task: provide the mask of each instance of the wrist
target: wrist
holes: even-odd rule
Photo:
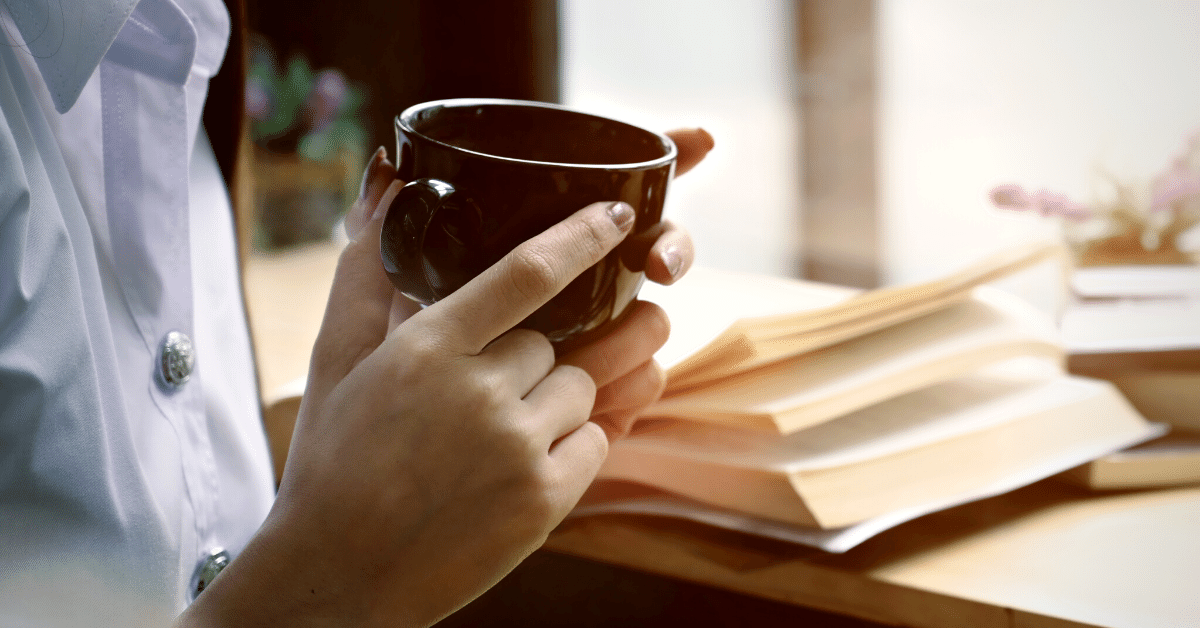
[[[274,509],[271,516],[241,553],[227,566],[181,615],[175,623],[176,628],[218,628],[226,626],[272,626],[305,627],[363,625],[365,618],[354,614],[364,612],[364,605],[355,603],[357,597],[334,576],[334,572],[316,549],[296,540],[305,537],[293,527],[276,522]]]

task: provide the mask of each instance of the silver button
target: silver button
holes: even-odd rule
[[[193,600],[204,591],[230,562],[230,554],[222,548],[215,548],[210,551],[209,555],[200,562],[193,577],[191,596]]]
[[[159,384],[167,391],[173,391],[183,386],[189,379],[194,367],[195,356],[191,339],[185,334],[178,331],[170,331],[164,337],[160,345],[157,359]]]

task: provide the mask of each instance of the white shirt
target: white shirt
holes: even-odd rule
[[[232,212],[200,119],[209,79],[221,65],[229,35],[230,17],[219,0],[6,0],[0,37],[0,625],[162,625],[186,606],[197,565],[215,547],[237,554],[264,519],[274,495],[274,483],[260,415],[249,338],[239,289]],[[189,381],[173,391],[157,382],[155,358],[163,338],[172,329],[188,335],[195,345],[195,368]]]

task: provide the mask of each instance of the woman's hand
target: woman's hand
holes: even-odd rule
[[[604,462],[609,440],[626,428],[617,420],[659,396],[662,377],[650,358],[667,336],[665,318],[657,307],[642,303],[611,335],[556,362],[552,344],[538,332],[512,328],[615,247],[631,227],[619,218],[632,209],[621,203],[596,203],[525,243],[452,295],[418,312],[397,295],[379,263],[377,238],[386,208],[400,187],[389,162],[377,153],[349,225],[356,235],[342,254],[310,369],[309,378],[276,503],[257,536],[180,618],[180,625],[430,625],[488,589],[538,546],[571,509]],[[649,251],[648,275],[666,284],[679,276],[692,261],[691,243],[682,231],[664,226]],[[686,144],[707,136],[701,131],[678,133],[681,172],[703,157]]]
[[[665,342],[669,333],[669,321],[661,308],[651,303],[634,302],[630,316],[611,334],[562,358],[561,363],[578,366],[590,374],[598,389],[592,416],[604,429],[611,440],[626,434],[639,414],[658,399],[665,385],[665,375],[652,356]],[[686,273],[694,259],[693,243],[685,230],[668,221],[664,221],[638,236],[647,252],[645,270],[648,280],[665,285],[673,283]],[[380,147],[372,160],[364,177],[361,197],[348,214],[346,226],[352,240],[365,234],[373,238],[378,232],[364,232],[361,227],[371,217],[370,212],[385,210],[389,203],[379,203],[390,185],[394,185],[395,169],[386,158],[386,151]],[[713,138],[702,128],[667,131],[677,147],[676,177],[685,174],[701,162],[714,145]],[[419,309],[413,303],[396,292],[391,317],[393,327]]]
[[[512,328],[617,245],[631,226],[620,219],[634,210],[623,203],[598,203],[586,208],[524,244],[450,296],[408,318],[389,333],[393,288],[379,265],[377,246],[365,238],[349,244],[340,260],[276,503],[256,538],[189,609],[189,619],[234,619],[244,625],[298,625],[327,622],[343,625],[425,625],[447,615],[491,586],[541,543],[588,486],[606,455],[608,443],[601,428],[589,418],[596,390],[591,377],[579,367],[556,364],[552,344],[540,333]],[[365,228],[377,233],[383,216],[375,216]]]

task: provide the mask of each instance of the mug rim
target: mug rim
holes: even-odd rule
[[[516,164],[590,170],[648,170],[660,167],[674,161],[679,153],[674,142],[664,134],[608,116],[594,114],[558,104],[526,100],[491,98],[453,98],[418,103],[407,108],[394,119],[396,127],[425,140],[452,150],[486,158]],[[657,137],[667,152],[662,156],[649,161],[605,164],[592,164],[527,160],[471,150],[435,139],[417,130],[411,122],[416,115],[423,111],[434,108],[462,108],[483,105],[495,105],[529,107],[558,110],[610,121],[627,126]]]

